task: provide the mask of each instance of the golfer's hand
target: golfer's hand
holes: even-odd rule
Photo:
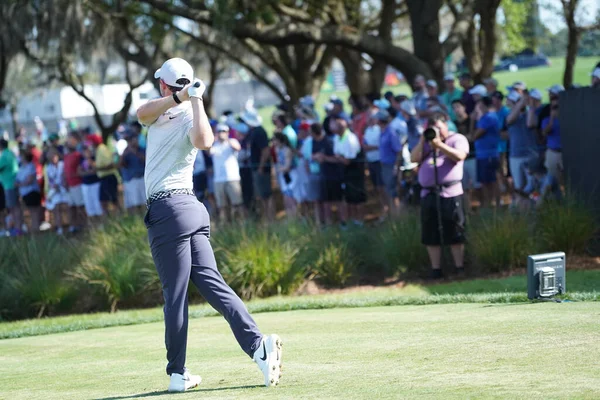
[[[187,92],[190,98],[195,97],[201,99],[206,89],[206,86],[202,80],[198,79],[196,79],[187,90]]]
[[[442,142],[440,138],[438,136],[431,141],[431,144],[434,149],[439,149],[441,146]]]

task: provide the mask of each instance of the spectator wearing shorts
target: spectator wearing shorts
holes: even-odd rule
[[[4,201],[8,214],[11,218],[14,226],[11,235],[21,235],[22,215],[22,211],[20,206],[16,184],[16,177],[19,170],[18,161],[16,156],[8,147],[8,143],[5,139],[0,139],[0,183],[4,190]]]
[[[96,225],[100,223],[103,215],[103,212],[100,200],[100,180],[97,175],[95,167],[95,160],[91,143],[85,147],[81,163],[78,169],[78,173],[82,179],[82,194],[86,213],[92,224]]]
[[[367,128],[365,130],[362,146],[365,153],[370,179],[378,195],[381,208],[383,212],[385,212],[386,202],[386,195],[382,177],[380,153],[380,144],[381,128],[375,113],[369,119]]]
[[[297,214],[297,203],[294,197],[294,193],[295,187],[298,183],[298,175],[296,169],[295,155],[291,144],[288,137],[282,133],[276,133],[274,137],[274,141],[277,157],[277,162],[276,167],[278,183],[284,198],[284,205],[288,219],[294,219]]]
[[[510,155],[509,152],[508,141],[501,133],[499,144],[499,166],[497,174],[497,178],[500,188],[500,192],[504,193],[508,191],[508,177],[510,176],[509,159]],[[507,129],[506,124],[506,119],[511,110],[504,104],[505,96],[499,91],[489,92],[489,88],[487,93],[491,93],[492,103],[493,110],[496,110],[496,114],[498,118],[498,126],[499,132],[505,131]]]
[[[474,135],[476,153],[478,181],[482,184],[483,192],[483,199],[482,206],[485,207],[491,206],[492,199],[496,199],[496,205],[499,206],[499,194],[496,174],[499,163],[499,153],[498,149],[499,145],[500,135],[498,124],[498,117],[492,107],[492,101],[490,97],[484,96],[477,102],[476,111],[476,115],[478,118]]]
[[[139,147],[139,135],[129,132],[124,135],[127,142],[127,146],[120,158],[120,162],[123,181],[124,195],[124,204],[125,208],[128,212],[141,214],[145,212],[146,197],[144,180],[145,162],[145,151]]]
[[[380,127],[381,131],[379,148],[381,163],[381,174],[386,196],[389,213],[393,216],[398,216],[400,212],[400,202],[398,188],[398,177],[399,163],[401,160],[402,150],[401,137],[407,137],[407,128],[406,124],[403,120],[399,120],[401,126],[400,128],[401,132],[394,131],[389,123],[390,115],[385,111],[379,111],[375,116]]]
[[[64,168],[64,164],[61,160],[57,150],[53,148],[48,151],[47,155],[46,176],[47,178],[46,209],[54,213],[54,225],[58,235],[63,235],[63,215],[66,213],[70,199],[65,180]]]
[[[103,141],[101,136],[97,135],[90,135],[91,142],[94,147],[95,152],[96,172],[100,181],[100,199],[105,217],[111,215],[110,204],[115,208],[112,212],[120,212],[121,208],[118,196],[118,180],[117,176],[118,172],[114,162],[113,153]]]
[[[243,217],[243,202],[239,164],[237,156],[242,147],[236,138],[229,138],[229,127],[224,124],[218,124],[216,128],[216,140],[210,150],[210,154],[212,158],[214,174],[214,189],[217,206],[219,213],[220,220],[224,222],[230,219],[233,220],[236,216],[241,220]]]
[[[466,209],[470,212],[472,208],[473,191],[482,188],[477,178],[477,168],[476,153],[471,131],[471,120],[469,114],[467,114],[465,105],[463,104],[462,100],[454,100],[452,106],[456,118],[454,122],[457,129],[458,133],[463,135],[468,139],[470,151],[464,161],[463,170],[463,178],[462,180],[463,188],[466,192],[466,196],[465,200],[466,204]]]
[[[350,218],[354,224],[359,226],[363,224],[360,213],[360,205],[366,202],[366,192],[364,182],[364,156],[360,144],[356,135],[348,129],[348,124],[346,118],[341,115],[336,115],[331,122],[331,130],[337,135],[334,137],[333,148],[334,159],[343,166],[343,192],[344,202],[341,213],[343,220]]]
[[[42,198],[40,188],[37,179],[37,174],[35,165],[33,161],[33,154],[28,150],[23,157],[22,164],[17,173],[16,178],[15,186],[18,187],[19,195],[22,199],[30,214],[31,220],[31,224],[29,232],[34,233],[39,232],[43,212],[41,206]]]
[[[302,145],[301,152],[307,171],[307,177],[306,200],[314,205],[314,216],[317,226],[321,225],[324,217],[324,212],[323,177],[321,171],[321,165],[317,160],[325,151],[327,144],[325,134],[320,123],[315,122],[310,125],[310,136],[306,138]]]
[[[531,177],[528,172],[527,165],[531,159],[537,157],[537,145],[535,132],[528,128],[528,112],[529,96],[525,93],[521,97],[515,90],[507,95],[507,103],[511,109],[511,111],[506,120],[510,147],[509,152],[509,163],[515,191],[517,193],[522,192],[528,184]],[[520,196],[515,195],[513,198],[515,205],[520,201]]]
[[[423,137],[411,154],[413,162],[420,162],[419,181],[422,188],[421,193],[421,211],[422,243],[426,246],[432,267],[432,278],[437,279],[442,277],[441,264],[442,245],[449,245],[458,273],[464,273],[464,251],[466,219],[464,209],[462,181],[463,163],[469,151],[469,144],[465,136],[448,131],[444,115],[437,113],[429,119],[428,126],[435,126],[440,132],[438,137],[426,143]],[[436,188],[435,172],[437,168],[439,186]],[[433,151],[437,152],[436,159],[438,165],[434,165]],[[436,190],[440,197],[440,206],[438,210]],[[439,218],[442,222],[442,232],[439,231]],[[441,214],[438,219],[438,212]]]
[[[275,210],[272,195],[271,168],[271,153],[269,145],[269,140],[266,132],[262,126],[262,120],[255,109],[247,109],[240,115],[243,122],[248,125],[249,129],[248,133],[250,144],[250,160],[253,172],[254,191],[261,209],[262,217],[270,221],[274,221],[275,217]]]
[[[86,220],[85,215],[85,203],[83,198],[82,185],[82,179],[78,172],[82,159],[82,154],[78,151],[79,139],[77,133],[73,132],[67,137],[67,152],[64,157],[64,172],[66,185],[68,189],[70,212],[70,232],[75,232],[81,227],[85,225]]]

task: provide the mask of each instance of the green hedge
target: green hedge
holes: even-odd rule
[[[220,270],[227,282],[244,299],[294,293],[306,280],[316,280],[327,287],[341,287],[363,282],[380,282],[389,277],[408,279],[419,278],[428,273],[428,260],[426,252],[420,241],[421,234],[418,216],[414,213],[396,220],[373,226],[353,227],[344,232],[334,227],[323,229],[303,223],[278,223],[266,228],[250,222],[220,228],[214,231],[211,240]],[[77,239],[67,239],[52,235],[0,240],[0,321],[50,315],[156,306],[162,302],[160,285],[149,250],[145,227],[140,218],[131,217],[113,221],[104,230],[93,231]],[[560,205],[549,205],[535,214],[519,214],[501,211],[472,217],[468,224],[467,265],[477,276],[524,267],[527,255],[538,252],[566,251],[570,254],[583,254],[596,232],[596,223],[588,208],[573,202]],[[202,300],[192,287],[190,293],[192,303]]]

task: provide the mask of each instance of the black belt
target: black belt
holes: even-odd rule
[[[146,204],[147,209],[154,202],[175,195],[188,195],[195,196],[194,190],[189,189],[173,189],[169,190],[157,192],[153,194],[147,199]]]
[[[438,188],[446,188],[451,187],[460,183],[462,183],[462,181],[458,180],[449,182],[446,183],[440,184],[436,186],[422,187],[422,189],[432,191]]]

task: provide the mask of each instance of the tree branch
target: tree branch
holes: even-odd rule
[[[473,20],[475,4],[475,0],[464,0],[462,11],[459,12],[456,7],[451,1],[448,1],[449,7],[455,18],[449,34],[442,44],[442,50],[444,55],[451,54],[454,50],[460,46],[462,42],[467,36],[472,19]]]

